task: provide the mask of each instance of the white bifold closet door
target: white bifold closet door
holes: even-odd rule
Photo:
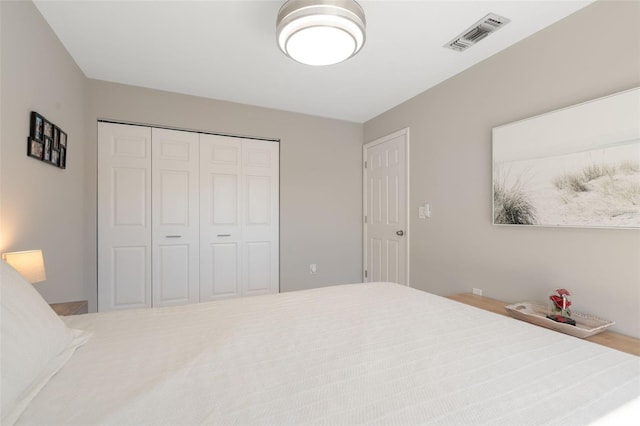
[[[278,209],[279,197],[279,152],[277,143],[222,136],[202,134],[200,140],[200,182],[201,186],[200,217],[200,300],[205,301],[238,296],[279,292],[279,247],[278,243],[279,223]]]
[[[151,128],[99,122],[98,132],[98,311],[152,306],[151,271],[151,230],[152,226],[151,211]]]
[[[156,128],[152,128],[152,284],[152,296],[153,306],[164,306],[199,302],[199,297],[199,137],[199,133]]]
[[[176,305],[232,297],[279,292],[279,144],[275,142],[203,134],[192,132],[101,122],[98,126],[98,311],[105,311],[127,308]]]

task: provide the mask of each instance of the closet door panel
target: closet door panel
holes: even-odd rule
[[[212,300],[221,298],[237,296],[240,284],[239,277],[240,270],[239,265],[240,251],[239,244],[232,242],[226,243],[213,243],[208,246],[201,259],[204,263],[202,268],[207,270],[201,274],[208,277],[207,285],[201,289],[201,298],[204,300]]]
[[[98,311],[151,306],[151,129],[146,127],[106,123],[98,123]]]
[[[148,297],[146,286],[141,284],[146,283],[148,275],[147,267],[148,247],[144,246],[124,246],[122,247],[112,247],[111,259],[113,260],[111,274],[113,277],[112,285],[113,284],[111,295],[114,307],[146,306]]]
[[[279,144],[274,142],[243,139],[242,143],[243,165],[243,186],[242,190],[243,204],[242,216],[243,220],[243,294],[251,294],[274,293],[279,291],[279,171]]]
[[[159,215],[157,225],[165,227],[187,227],[191,224],[190,217],[190,211],[193,207],[191,182],[192,178],[191,173],[187,170],[170,170],[164,169],[158,173],[156,197],[160,197],[158,201]]]
[[[222,227],[224,226],[237,227],[239,224],[239,216],[238,208],[239,202],[238,198],[239,190],[239,176],[235,174],[221,174],[213,173],[209,173],[211,193],[209,198],[211,214],[210,225]]]
[[[200,294],[201,301],[233,297],[241,294],[241,252],[242,234],[241,201],[240,192],[242,187],[241,162],[241,146],[237,139],[213,135],[201,134],[200,139],[200,199],[201,203],[200,216]]]
[[[199,159],[199,135],[191,132],[152,128],[152,194],[153,248],[152,259],[153,281],[153,306],[164,306],[199,302]]]
[[[267,227],[272,224],[270,204],[271,200],[271,178],[268,176],[248,176],[245,178],[247,210],[246,225],[253,226],[262,225]]]
[[[249,295],[256,294],[271,293],[272,284],[271,282],[272,254],[273,256],[272,243],[269,241],[254,241],[245,243],[244,257],[246,260],[246,277],[245,294]]]
[[[112,183],[113,217],[115,226],[131,226],[144,228],[146,224],[147,207],[146,204],[146,192],[148,184],[147,179],[147,170],[143,168],[119,167],[112,167]]]
[[[154,283],[154,291],[159,292],[157,298],[161,303],[168,304],[173,301],[177,303],[184,303],[189,300],[189,287],[185,283],[185,277],[188,279],[190,275],[190,266],[192,262],[190,257],[190,246],[187,244],[173,244],[171,245],[160,245],[154,247],[157,251],[157,256],[153,259],[158,262],[158,278],[159,282]]]

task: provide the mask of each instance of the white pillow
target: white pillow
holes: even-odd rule
[[[4,261],[0,259],[0,292],[1,306],[0,310],[1,364],[0,412],[2,425],[9,425],[14,423],[29,403],[48,381],[66,362],[71,356],[76,348],[88,340],[89,334],[68,328],[34,288],[17,271]]]

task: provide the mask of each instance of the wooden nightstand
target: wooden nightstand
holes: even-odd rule
[[[62,316],[67,316],[80,314],[84,314],[88,313],[88,301],[84,300],[85,301],[78,301],[59,303],[50,304],[51,308],[54,310],[57,315]]]
[[[587,338],[585,340],[638,356],[640,356],[640,340],[632,337],[608,331],[603,332]],[[504,307],[510,304],[505,302],[490,298],[469,293],[463,293],[447,296],[446,297],[453,300],[482,309],[506,316],[509,316]]]

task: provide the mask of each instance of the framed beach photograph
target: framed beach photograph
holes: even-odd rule
[[[60,146],[65,148],[66,150],[67,144],[67,135],[64,131],[60,130]]]
[[[28,143],[28,155],[31,157],[36,158],[41,160],[43,155],[43,143],[33,138],[29,138]]]
[[[640,119],[640,87],[499,127],[493,128],[493,222],[497,225],[526,225],[559,227],[640,228]]]
[[[34,111],[32,111],[31,116],[30,137],[38,141],[42,142],[43,140],[44,123],[44,119],[41,115]]]

